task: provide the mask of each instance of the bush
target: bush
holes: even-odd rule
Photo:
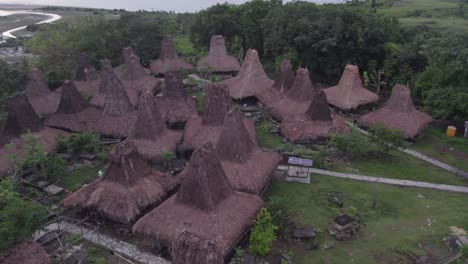
[[[332,145],[346,153],[351,159],[364,157],[370,154],[373,150],[372,143],[368,137],[364,135],[356,129],[353,129],[350,133],[346,134],[336,134],[331,137],[330,142]]]
[[[278,233],[280,233],[285,230],[287,226],[288,218],[288,214],[286,208],[286,201],[283,197],[273,196],[268,199],[267,204],[267,209],[270,213],[272,219],[272,223],[277,227],[278,227]]]
[[[404,146],[403,135],[401,131],[385,127],[383,124],[378,124],[373,126],[369,129],[370,137],[371,142],[374,143],[377,149],[381,153],[387,153],[393,150]]]
[[[329,150],[322,146],[317,146],[318,150],[313,150],[301,145],[301,146],[296,147],[288,153],[292,154],[290,155],[306,158],[313,160],[314,164],[315,167],[323,169],[327,168],[327,160],[330,156],[330,154],[331,154]]]
[[[59,138],[58,142],[56,147],[58,152],[64,152],[76,155],[82,153],[96,153],[101,151],[101,147],[99,141],[100,136],[95,133],[86,132],[84,133],[80,133],[74,134],[67,138],[63,137]]]
[[[257,255],[264,256],[270,253],[272,248],[272,242],[276,239],[275,232],[278,228],[273,223],[272,217],[266,208],[262,208],[257,216],[256,220],[250,235],[249,242],[250,242],[249,249],[252,253]]]

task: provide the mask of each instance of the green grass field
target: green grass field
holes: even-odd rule
[[[419,255],[425,255],[428,251],[437,252],[441,257],[448,253],[442,242],[442,238],[448,236],[450,232],[448,228],[452,226],[468,229],[468,209],[465,204],[468,196],[424,189],[410,188],[403,188],[379,184],[372,184],[343,179],[330,178],[326,176],[312,175],[312,181],[310,185],[304,184],[281,182],[274,182],[268,191],[267,197],[275,196],[285,198],[290,218],[298,226],[312,226],[320,231],[316,241],[319,247],[333,243],[334,239],[324,230],[337,214],[337,207],[326,200],[331,196],[338,196],[344,203],[344,208],[355,207],[363,225],[362,229],[354,240],[343,242],[335,242],[335,248],[327,250],[305,250],[303,246],[292,243],[285,247],[293,253],[298,263],[358,263],[363,264],[370,263],[409,263],[400,261],[402,256],[396,252],[409,250]]]
[[[105,165],[103,164],[99,164],[94,167],[84,167],[68,174],[59,182],[59,185],[70,191],[75,191],[79,189],[83,184],[88,183],[93,179],[97,178],[97,175],[98,171],[103,169]]]

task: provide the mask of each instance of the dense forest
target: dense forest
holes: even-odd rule
[[[174,38],[179,53],[194,62],[208,51],[210,37],[214,34],[221,34],[225,36],[229,51],[242,59],[248,49],[252,48],[258,51],[266,71],[272,78],[276,74],[283,59],[290,59],[296,68],[301,67],[309,69],[313,81],[323,86],[329,86],[337,82],[346,64],[358,64],[368,88],[378,93],[384,98],[388,96],[391,88],[397,83],[410,84],[415,102],[437,119],[461,121],[468,119],[468,30],[461,30],[455,27],[440,29],[429,25],[403,26],[397,17],[380,12],[387,1],[360,1],[337,5],[318,5],[309,2],[299,1],[284,3],[280,0],[253,0],[241,5],[218,4],[194,14],[189,13],[179,14],[171,12],[123,12],[118,20],[110,20],[98,14],[73,21],[40,27],[38,34],[25,43],[25,47],[31,52],[40,55],[38,61],[34,61],[43,72],[51,88],[56,88],[66,79],[71,79],[79,52],[86,51],[99,69],[99,60],[109,57],[115,65],[119,64],[121,48],[131,45],[140,57],[143,64],[147,65],[159,55],[161,40],[166,37]],[[0,76],[10,76],[1,79],[2,97],[18,89],[24,65],[14,66],[0,64]],[[466,1],[460,0],[459,6],[446,15],[468,19],[464,9]],[[425,12],[411,15],[425,16]]]

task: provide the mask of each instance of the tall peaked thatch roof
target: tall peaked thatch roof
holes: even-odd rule
[[[154,162],[161,161],[160,153],[167,152],[175,152],[177,145],[182,140],[182,133],[181,133],[167,129],[165,122],[156,105],[154,97],[148,93],[143,93],[141,96],[138,111],[137,119],[131,133],[130,137],[136,146],[139,153],[145,157],[145,158]]]
[[[55,92],[50,91],[47,85],[43,79],[41,71],[36,68],[32,68],[28,74],[25,86],[25,93],[29,100],[32,106],[37,114],[43,116],[47,116],[53,113],[57,110],[60,98],[60,94]]]
[[[103,177],[84,187],[67,197],[62,203],[66,206],[72,206],[84,209],[95,211],[105,217],[115,221],[128,224],[133,222],[141,213],[144,210],[150,206],[155,206],[164,200],[179,184],[179,179],[169,175],[165,175],[152,169],[150,165],[141,157],[132,141],[127,140],[117,145],[114,150],[110,158],[110,163]]]
[[[100,80],[100,76],[98,72],[92,64],[89,58],[86,53],[82,52],[79,56],[77,66],[75,72],[74,78],[73,80],[79,91],[84,94],[91,97],[95,96],[98,92],[98,88]]]
[[[225,117],[229,111],[230,104],[230,100],[226,90],[227,89],[223,89],[223,84],[210,84],[206,89],[206,93],[207,93],[204,112],[201,117],[189,119],[186,124],[184,134],[184,140],[182,145],[185,149],[192,150],[200,147],[209,142],[215,143],[218,142],[223,126]],[[255,127],[253,121],[244,118],[244,121],[252,138],[255,138]]]
[[[52,93],[45,82],[42,77],[42,72],[38,69],[34,67],[32,68],[31,68],[27,75],[27,80],[25,86],[25,92],[28,97],[38,97],[50,95]]]
[[[287,117],[281,124],[281,132],[286,138],[294,142],[297,141],[308,141],[326,138],[333,133],[346,133],[350,130],[342,117],[330,111],[330,110],[325,93],[321,90],[319,90],[310,103],[306,112],[299,115]]]
[[[228,79],[222,82],[222,83],[226,84],[231,98],[236,99],[240,99],[248,97],[255,96],[257,90],[261,90],[270,88],[274,82],[268,78],[260,62],[258,54],[256,50],[250,49],[247,53],[238,76]]]
[[[114,74],[110,74],[109,76],[106,94],[104,106],[104,114],[109,115],[121,116],[133,110],[133,105],[132,105],[128,96],[121,82]]]
[[[264,189],[268,183],[272,174],[276,169],[280,161],[280,156],[272,152],[266,150],[260,149],[252,138],[243,121],[243,113],[237,108],[229,113],[226,117],[222,133],[216,147],[216,151],[221,162],[224,171],[230,183],[236,190],[254,194],[260,194]]]
[[[311,79],[310,79],[308,70],[301,68],[297,70],[295,79],[293,84],[290,89],[284,92],[282,98],[271,103],[267,105],[267,109],[273,117],[281,121],[289,116],[303,114],[309,107],[309,105],[315,94],[317,90],[312,83]]]
[[[15,247],[10,249],[6,252],[0,254],[0,263],[5,264],[50,264],[50,257],[45,251],[38,243],[31,240],[28,240]]]
[[[201,148],[196,150],[189,165],[182,173],[183,180],[179,192],[137,222],[133,227],[134,232],[141,233],[156,238],[164,244],[169,246],[174,245],[171,249],[173,257],[178,260],[182,257],[177,254],[195,255],[195,259],[202,258],[203,263],[212,257],[201,257],[199,250],[207,245],[195,243],[191,249],[186,243],[179,244],[181,233],[193,235],[197,239],[204,241],[210,241],[217,248],[209,250],[210,255],[214,253],[224,256],[247,230],[258,211],[264,204],[258,196],[233,191],[231,186],[227,180],[212,144],[208,143]],[[219,259],[219,255],[213,258]]]
[[[131,47],[127,47],[122,50],[122,60],[124,64],[120,67],[117,68],[117,72],[121,78],[121,80],[125,88],[133,89],[141,93],[146,92],[155,93],[159,88],[160,84],[159,80],[154,77],[150,75],[150,70],[144,68],[140,63],[140,59],[135,53]]]
[[[262,104],[266,106],[269,106],[278,101],[282,99],[286,92],[290,90],[293,85],[295,77],[293,72],[291,63],[287,60],[284,60],[281,64],[280,72],[275,81],[272,87],[267,87],[269,88],[264,87],[257,90],[255,95]]]
[[[198,111],[197,102],[195,98],[187,96],[185,93],[183,81],[181,75],[177,72],[167,72],[165,75],[165,91],[163,96],[156,99],[156,103],[166,122],[170,124],[176,124],[185,123],[188,119],[196,117],[198,115]]]
[[[389,128],[396,129],[402,131],[405,138],[414,138],[433,120],[430,116],[422,111],[416,109],[413,103],[409,87],[402,85],[395,85],[392,90],[392,94],[390,98],[382,108],[363,116],[358,120],[358,124],[367,127],[380,123]]]
[[[375,102],[380,98],[376,94],[368,90],[363,86],[361,78],[359,74],[359,68],[354,65],[347,65],[345,69],[338,85],[324,90],[328,98],[328,102],[332,105],[344,110],[350,110],[355,109],[361,105],[364,105],[370,103]]]
[[[190,70],[194,67],[188,63],[177,55],[174,43],[171,39],[164,39],[161,46],[160,58],[156,60],[151,63],[151,70],[153,74],[158,75],[171,71]]]
[[[78,91],[76,87],[73,82],[66,81],[62,87],[62,93],[61,98],[57,112],[58,113],[69,114],[73,114],[78,113],[84,110],[89,105],[86,101]]]
[[[228,72],[236,72],[240,70],[240,65],[238,60],[236,57],[228,55],[226,50],[225,41],[222,35],[213,35],[210,42],[210,49],[208,55],[198,60],[197,65],[198,70],[209,70],[213,72],[223,73]]]

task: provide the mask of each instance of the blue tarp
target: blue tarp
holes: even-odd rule
[[[289,157],[288,162],[288,164],[295,165],[310,167],[314,166],[313,165],[313,161],[309,159],[304,159],[296,157]]]

